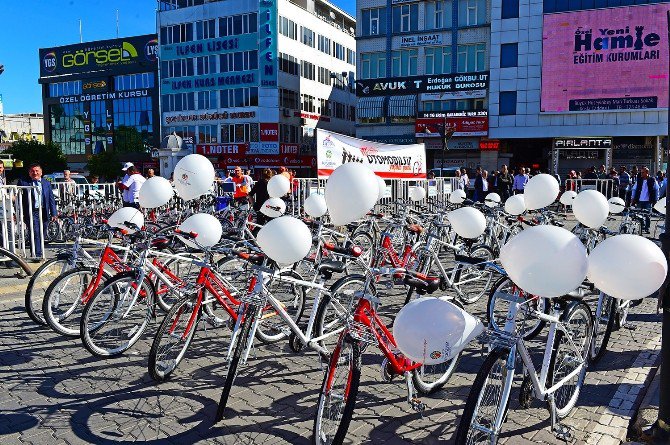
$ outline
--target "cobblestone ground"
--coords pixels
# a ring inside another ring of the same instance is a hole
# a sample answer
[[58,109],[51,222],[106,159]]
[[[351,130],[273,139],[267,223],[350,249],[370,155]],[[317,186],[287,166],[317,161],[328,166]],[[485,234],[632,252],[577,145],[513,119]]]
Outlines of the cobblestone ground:
[[[187,444],[192,443],[257,444],[310,444],[317,396],[323,376],[317,356],[313,353],[293,354],[285,342],[272,345],[259,345],[246,366],[242,368],[231,396],[228,417],[217,425],[213,421],[225,373],[223,358],[229,331],[225,328],[198,332],[189,354],[172,379],[162,384],[155,384],[147,374],[147,351],[158,324],[152,325],[144,340],[123,357],[106,360],[93,359],[81,346],[79,339],[61,337],[46,328],[35,326],[23,311],[23,282],[6,275],[0,281],[0,433],[3,444],[24,443],[78,443],[118,444],[131,442]],[[383,382],[380,373],[381,356],[375,348],[368,348],[363,358],[364,367],[358,401],[347,439],[349,443],[415,443],[432,444],[451,443],[471,385],[484,358],[478,345],[474,344],[466,350],[455,374],[442,391],[422,399],[428,406],[423,416],[410,410],[403,381]],[[577,407],[565,422],[573,428],[576,443],[614,444],[624,440],[629,421],[651,368],[655,365],[660,347],[660,317],[656,315],[654,299],[649,298],[632,310],[630,320],[636,330],[621,329],[612,335],[608,352],[599,364],[589,370]],[[543,402],[534,401],[530,409],[521,409],[517,401],[519,384],[517,380],[501,444],[562,443],[549,430],[549,414]],[[388,314],[397,313],[404,297],[401,290],[385,293],[383,310]],[[483,318],[486,303],[484,298],[467,309]],[[541,335],[532,348],[536,354],[542,352]]]

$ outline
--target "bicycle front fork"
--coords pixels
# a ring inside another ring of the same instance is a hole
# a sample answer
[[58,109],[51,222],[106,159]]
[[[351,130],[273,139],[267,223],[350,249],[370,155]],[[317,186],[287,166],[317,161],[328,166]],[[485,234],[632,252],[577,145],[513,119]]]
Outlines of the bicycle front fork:
[[408,396],[408,402],[413,410],[423,415],[423,411],[427,408],[426,404],[421,401],[416,395],[416,391],[412,380],[411,371],[405,371],[404,374],[407,390]]

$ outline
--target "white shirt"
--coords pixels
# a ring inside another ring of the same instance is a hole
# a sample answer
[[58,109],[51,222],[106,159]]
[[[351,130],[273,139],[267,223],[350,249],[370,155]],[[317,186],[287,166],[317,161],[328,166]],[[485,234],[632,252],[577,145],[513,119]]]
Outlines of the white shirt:
[[140,189],[146,180],[141,174],[137,173],[130,176],[122,182],[125,186],[129,188],[123,191],[123,200],[130,203],[139,202],[139,193]]
[[463,185],[463,189],[466,190],[468,189],[469,185],[469,178],[467,174],[463,174],[461,177],[461,180]]
[[486,178],[482,178],[482,189],[484,192],[488,191],[488,179]]

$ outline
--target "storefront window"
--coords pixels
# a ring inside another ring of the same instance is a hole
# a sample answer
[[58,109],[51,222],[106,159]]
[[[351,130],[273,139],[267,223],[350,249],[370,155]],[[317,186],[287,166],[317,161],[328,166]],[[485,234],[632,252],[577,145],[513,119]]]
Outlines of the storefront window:
[[54,143],[59,144],[62,150],[65,155],[81,155],[85,154],[84,117],[84,110],[83,103],[69,103],[67,104],[61,104],[51,105],[49,109],[51,128],[51,139]]

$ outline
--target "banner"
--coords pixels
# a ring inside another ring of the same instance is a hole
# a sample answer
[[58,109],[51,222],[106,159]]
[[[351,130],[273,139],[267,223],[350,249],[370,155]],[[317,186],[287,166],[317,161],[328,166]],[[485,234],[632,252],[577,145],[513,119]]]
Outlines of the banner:
[[544,15],[541,96],[541,112],[574,112],[599,110],[641,110],[668,107],[668,40],[666,14],[670,7],[668,3],[632,6]]
[[447,131],[454,130],[453,136],[486,136],[488,133],[488,117],[451,117],[447,118],[417,118],[415,124],[415,136],[418,138],[441,137],[441,131],[446,122]]
[[365,164],[380,177],[388,179],[426,179],[426,157],[424,144],[402,145],[391,145],[363,140],[320,129],[317,129],[317,156],[318,174],[320,178],[326,178],[339,166],[347,162],[357,162]]
[[390,78],[362,79],[356,81],[356,93],[358,97],[364,97],[394,95],[455,92],[484,90],[488,90],[489,86],[489,71],[481,72],[450,74],[416,76],[404,77],[400,79],[397,77]]

